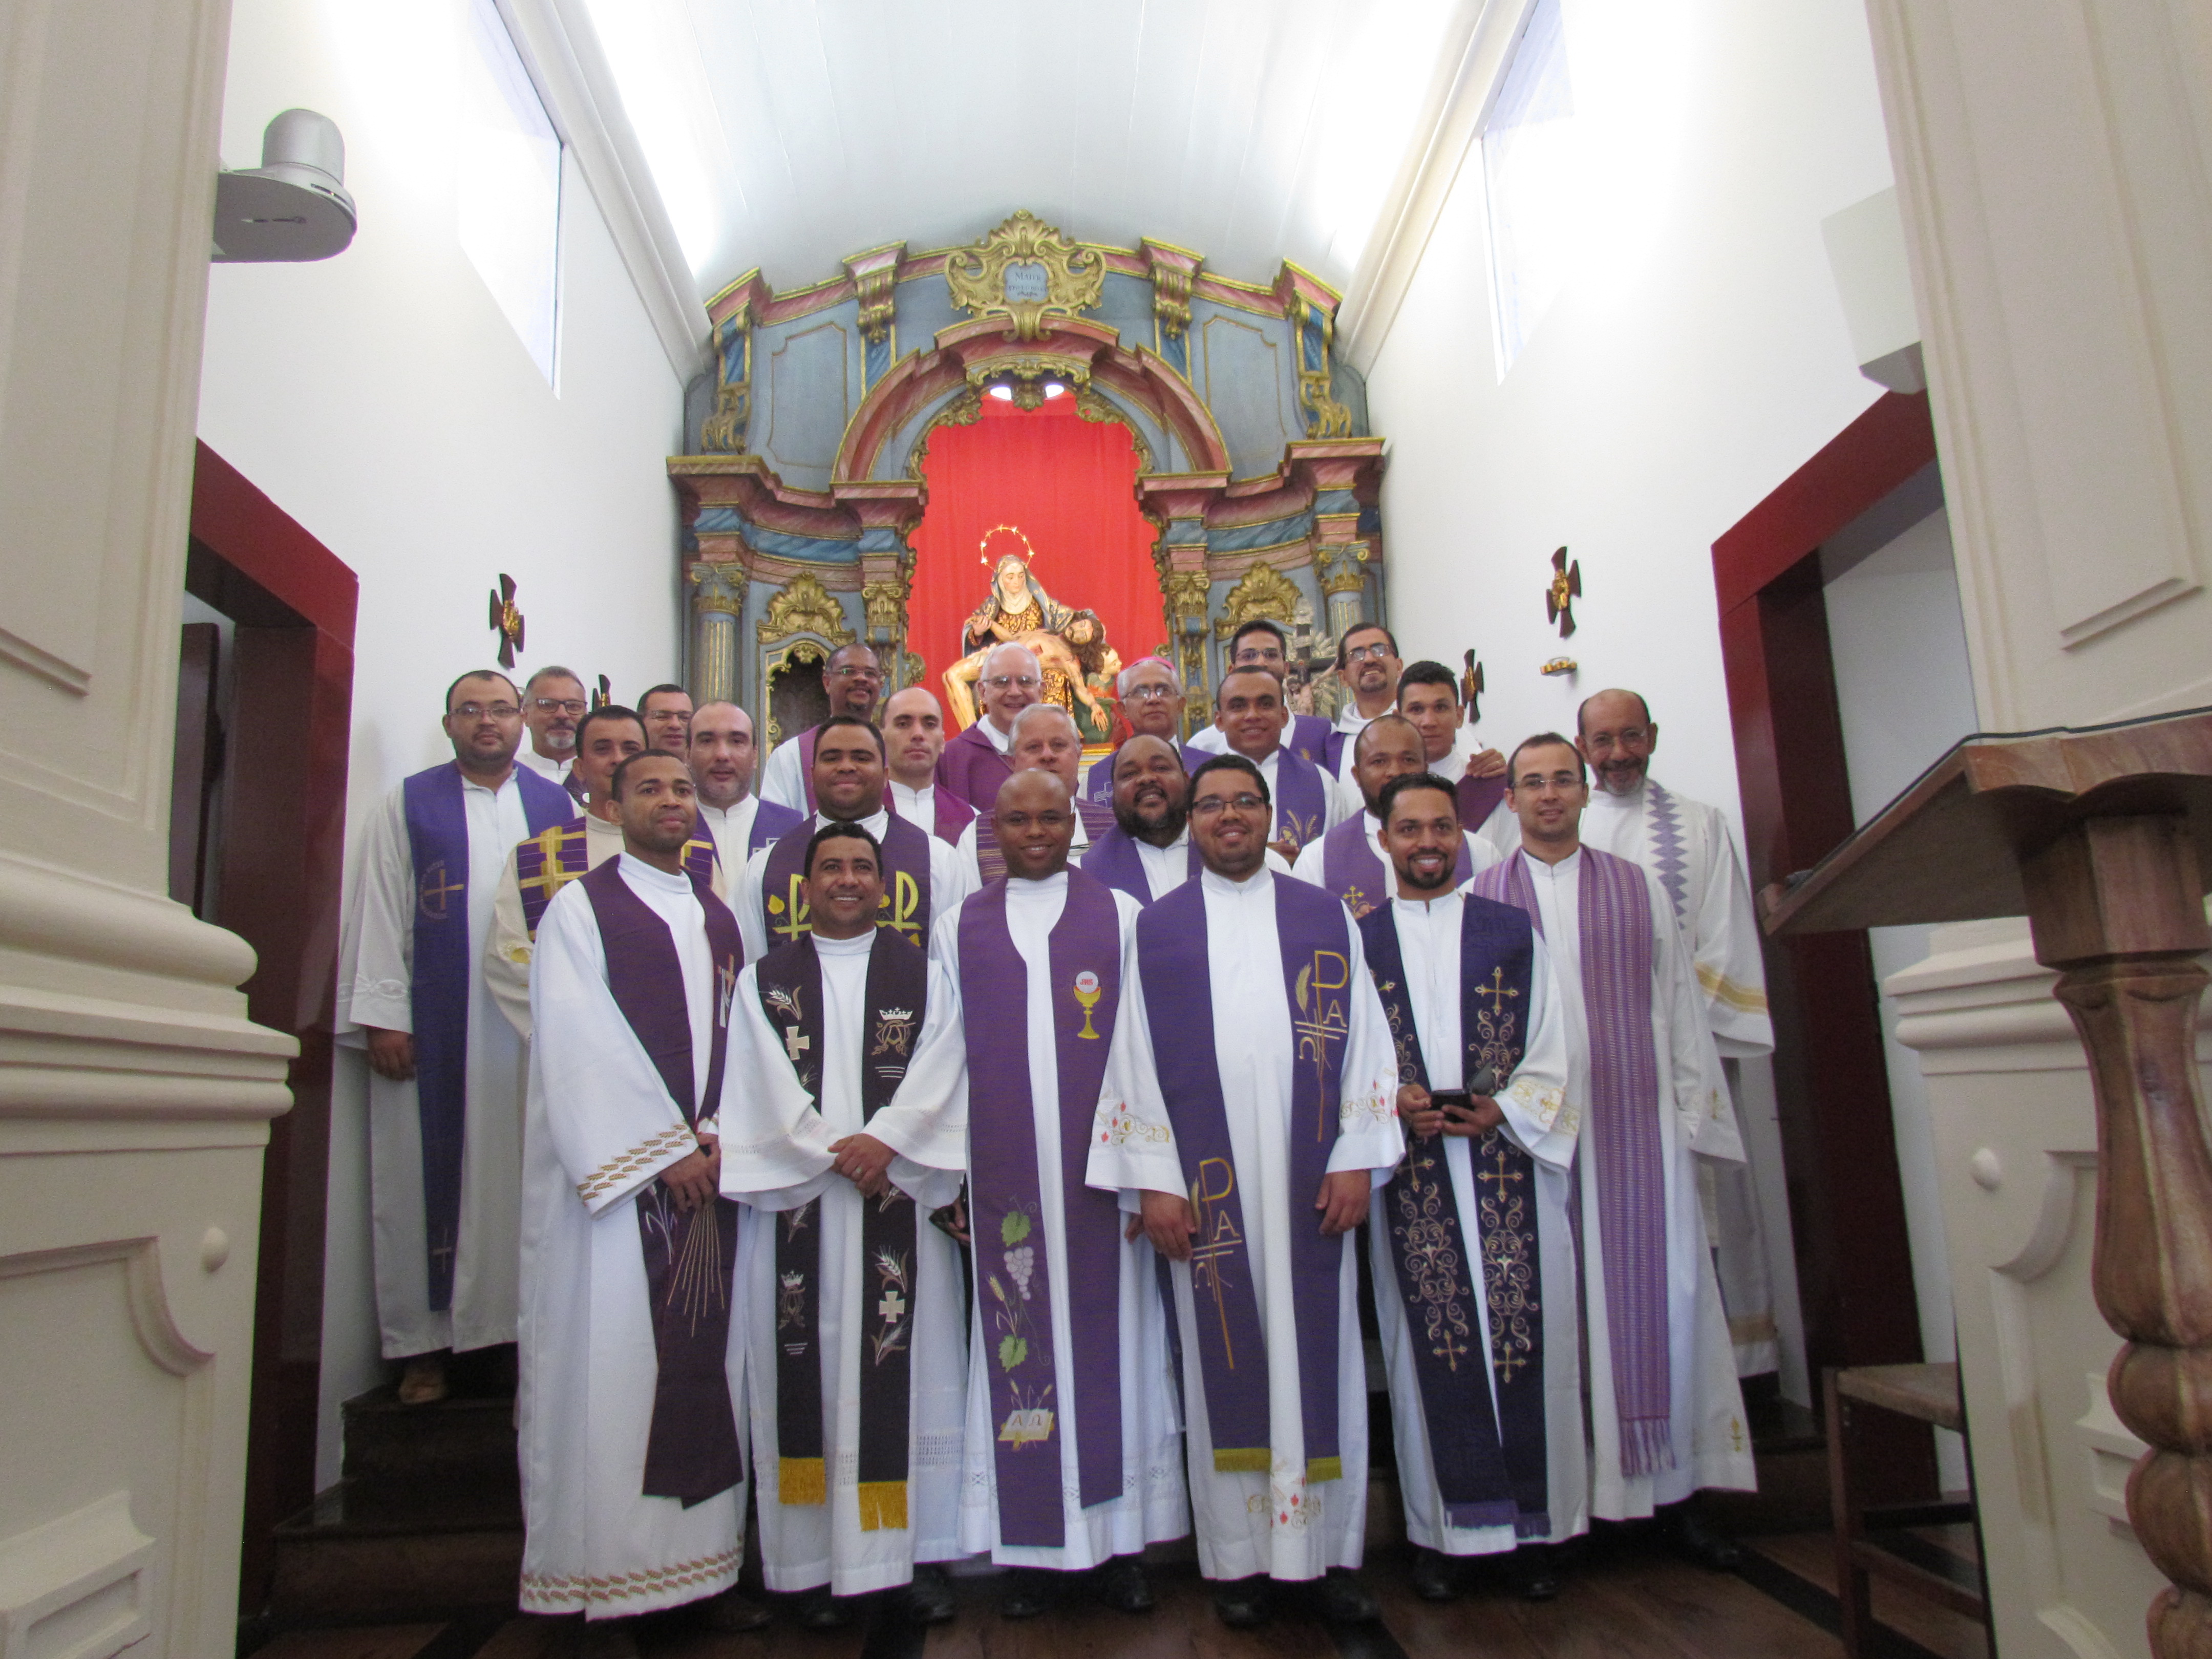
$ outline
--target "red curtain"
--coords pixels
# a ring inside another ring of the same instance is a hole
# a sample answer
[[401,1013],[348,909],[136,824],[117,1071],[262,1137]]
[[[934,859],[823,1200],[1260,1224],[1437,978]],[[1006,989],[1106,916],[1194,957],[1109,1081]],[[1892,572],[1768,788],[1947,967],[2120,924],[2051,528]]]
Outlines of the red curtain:
[[1073,396],[1062,395],[1028,412],[1000,398],[984,397],[981,417],[970,426],[943,425],[933,433],[925,465],[929,504],[913,542],[917,559],[908,610],[908,646],[927,662],[923,684],[943,697],[940,675],[959,658],[962,625],[990,592],[993,563],[1009,551],[1028,556],[1023,538],[1034,549],[1031,576],[1060,605],[1096,611],[1104,623],[1107,640],[1125,664],[1156,652],[1166,636],[1161,593],[1151,550],[1158,533],[1136,508],[1133,488],[1138,463],[1128,431],[1118,423],[1083,420]]

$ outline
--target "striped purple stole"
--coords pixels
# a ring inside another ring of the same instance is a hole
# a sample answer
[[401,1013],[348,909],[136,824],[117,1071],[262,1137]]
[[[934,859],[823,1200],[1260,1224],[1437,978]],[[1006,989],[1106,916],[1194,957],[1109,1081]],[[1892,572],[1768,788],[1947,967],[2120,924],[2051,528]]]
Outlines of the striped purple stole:
[[[976,818],[976,853],[981,879],[986,884],[1006,878],[1008,868],[995,831],[995,812],[985,811]],[[1078,797],[1071,801],[1084,826],[1087,842],[1094,842],[1116,824],[1110,808]]]
[[[882,839],[884,890],[878,927],[892,928],[913,943],[926,945],[932,921],[931,836],[893,813],[889,814]],[[763,870],[762,893],[765,927],[773,942],[789,944],[810,931],[806,907],[800,894],[806,848],[823,819],[816,813],[774,842]]]
[[[1661,1089],[1652,1034],[1654,942],[1650,897],[1644,867],[1588,847],[1582,848],[1577,924],[1591,1079],[1583,1146],[1594,1161],[1612,1367],[1624,1474],[1636,1477],[1673,1468],[1667,1240]],[[1540,932],[1543,927],[1523,849],[1475,878],[1475,892],[1525,910]]]
[[[983,1351],[988,1376],[1001,1542],[1059,1548],[1065,1543],[1060,1425],[1074,1412],[1080,1505],[1086,1509],[1121,1494],[1123,1455],[1118,1306],[1123,1219],[1115,1194],[1086,1185],[1091,1136],[1121,993],[1121,918],[1114,892],[1079,869],[1067,870],[1066,904],[1047,941],[1059,1109],[1057,1169],[1042,1170],[1028,1054],[1030,971],[1007,927],[1008,881],[995,880],[963,904],[958,926],[963,1006],[990,1013],[966,1023],[970,1121],[969,1184],[977,1311],[988,1322]],[[1048,1177],[1058,1184],[1063,1211],[1067,1282],[1055,1282],[1043,1227],[1041,1188]],[[1075,1397],[1054,1396],[1054,1307],[1060,1301],[1068,1309]]]
[[[427,1304],[433,1312],[450,1310],[461,1205],[470,999],[480,967],[470,939],[468,888],[471,860],[462,775],[457,763],[447,763],[407,777],[401,787],[415,890],[411,929],[410,1011],[421,1139],[425,1226]],[[514,766],[510,774],[520,793],[528,827],[533,836],[571,818],[572,805],[561,787],[526,767]]]
[[[1150,906],[1137,922],[1138,959],[1159,1083],[1199,1223],[1189,1271],[1197,1311],[1198,1360],[1218,1473],[1269,1473],[1273,1468],[1268,1379],[1271,1360],[1261,1319],[1240,1184],[1226,1117],[1221,1066],[1236,1064],[1247,1033],[1232,1033],[1230,1050],[1218,1050],[1210,990],[1214,972],[1250,972],[1255,964],[1212,961],[1202,883],[1194,879]],[[1291,1275],[1307,1480],[1340,1479],[1338,1391],[1340,1291],[1345,1241],[1322,1236],[1304,1195],[1320,1191],[1340,1130],[1341,1070],[1350,1026],[1350,921],[1340,902],[1306,882],[1271,877],[1283,980],[1296,1050],[1286,1136],[1292,1218],[1281,1260],[1269,1265]]]
[[588,830],[585,818],[580,816],[538,832],[517,845],[515,853],[518,883],[526,933],[533,942],[547,906],[562,887],[588,872]]
[[[665,1187],[656,1178],[639,1189],[635,1206],[649,1292],[657,1364],[655,1391],[643,1467],[642,1494],[680,1499],[686,1509],[729,1489],[745,1478],[726,1366],[738,1229],[738,1203],[726,1197],[688,1213],[679,1211]],[[690,1014],[681,961],[667,923],[629,886],[617,857],[580,878],[592,907],[605,957],[609,992],[647,1055],[687,1126],[719,1114],[732,999],[744,957],[736,919],[696,871],[687,872],[703,916],[713,972],[709,1047],[703,1091],[699,1090]]]
[[[1395,875],[1376,850],[1371,817],[1364,812],[1328,832],[1322,842],[1322,886],[1346,904],[1356,920],[1364,917],[1372,909],[1387,907],[1396,891]],[[1473,863],[1464,835],[1461,836],[1452,884],[1456,888],[1473,878]]]

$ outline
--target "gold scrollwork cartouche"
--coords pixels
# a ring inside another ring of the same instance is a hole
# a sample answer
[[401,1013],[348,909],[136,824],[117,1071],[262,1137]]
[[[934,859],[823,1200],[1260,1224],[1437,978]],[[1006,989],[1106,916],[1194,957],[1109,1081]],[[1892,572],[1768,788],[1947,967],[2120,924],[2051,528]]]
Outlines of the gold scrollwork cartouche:
[[845,622],[842,606],[814,576],[804,573],[793,578],[770,601],[765,617],[757,623],[757,635],[764,646],[801,634],[813,634],[838,647],[853,641],[856,636]]
[[1012,323],[1015,337],[1028,340],[1042,338],[1043,317],[1053,313],[1071,316],[1098,306],[1103,295],[1106,264],[1102,254],[1075,244],[1024,210],[1018,211],[970,247],[947,255],[943,270],[951,301],[978,318],[1005,314]]
[[1255,563],[1243,578],[1225,596],[1221,617],[1213,623],[1216,637],[1224,640],[1246,622],[1262,618],[1285,624],[1293,622],[1302,597],[1297,586],[1267,562]]

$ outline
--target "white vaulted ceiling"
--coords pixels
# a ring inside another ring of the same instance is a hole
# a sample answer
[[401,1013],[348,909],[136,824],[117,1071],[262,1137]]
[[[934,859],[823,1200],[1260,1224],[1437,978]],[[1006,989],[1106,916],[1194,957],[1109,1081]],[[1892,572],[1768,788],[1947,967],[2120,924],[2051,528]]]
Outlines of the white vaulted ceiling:
[[901,239],[915,252],[971,241],[1016,208],[1027,208],[1077,238],[1131,247],[1144,235],[1195,249],[1222,275],[1266,282],[1285,257],[1341,288],[1350,278],[1425,118],[1433,119],[1438,65],[1471,5],[1458,0],[586,0],[590,20],[655,185],[702,295],[757,265],[778,290],[839,276],[842,256]]

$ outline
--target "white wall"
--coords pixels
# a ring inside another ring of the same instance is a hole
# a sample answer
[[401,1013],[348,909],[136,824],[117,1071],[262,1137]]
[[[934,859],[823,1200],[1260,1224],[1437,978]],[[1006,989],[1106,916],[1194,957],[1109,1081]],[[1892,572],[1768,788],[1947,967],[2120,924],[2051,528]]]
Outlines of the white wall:
[[[550,388],[461,249],[455,224],[456,64],[463,45],[464,0],[380,0],[380,4],[237,0],[229,52],[222,148],[228,166],[258,166],[262,126],[282,108],[302,105],[330,115],[343,129],[362,229],[348,252],[322,264],[214,267],[198,427],[203,438],[361,576],[349,803],[353,823],[402,776],[440,759],[439,696],[454,674],[494,657],[485,596],[501,571],[515,576],[528,629],[522,668],[556,660],[611,678],[621,698],[674,675],[679,662],[675,514],[663,458],[680,447],[681,389],[574,163],[564,171],[558,387]],[[367,1257],[364,1080],[358,1058],[342,1053],[333,1103],[320,1485],[336,1477],[336,1401],[380,1379]]]
[[[1825,597],[1855,822],[1863,824],[1976,725],[1973,690],[1948,516],[1939,509],[1828,583]],[[1879,999],[1897,1151],[1924,1354],[1931,1360],[1953,1358],[1955,1345],[1950,1277],[1928,1085],[1919,1056],[1897,1042],[1898,1002],[1886,989]],[[1932,927],[1875,928],[1869,933],[1877,983],[1929,957]],[[1946,1489],[1965,1486],[1965,1456],[1958,1436],[1940,1435]]]

